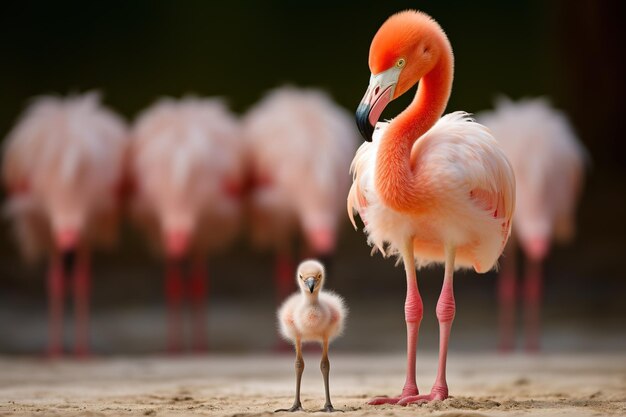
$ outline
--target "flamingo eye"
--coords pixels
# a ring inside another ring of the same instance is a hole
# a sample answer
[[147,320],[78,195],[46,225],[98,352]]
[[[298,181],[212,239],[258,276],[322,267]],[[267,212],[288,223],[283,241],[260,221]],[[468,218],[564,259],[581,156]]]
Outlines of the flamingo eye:
[[396,67],[401,68],[405,66],[406,62],[407,61],[403,58],[401,58],[397,61],[396,66]]
[[301,274],[300,275],[299,273],[299,277],[302,281],[303,277]]

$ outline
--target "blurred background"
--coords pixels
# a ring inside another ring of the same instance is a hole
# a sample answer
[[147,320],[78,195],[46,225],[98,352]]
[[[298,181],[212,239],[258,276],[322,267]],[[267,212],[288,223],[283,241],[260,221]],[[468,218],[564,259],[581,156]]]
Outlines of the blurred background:
[[[31,96],[100,89],[106,104],[117,110],[129,121],[161,95],[224,96],[234,111],[241,114],[269,89],[286,83],[322,88],[352,113],[365,91],[369,77],[367,58],[371,39],[382,22],[393,12],[413,7],[431,14],[446,31],[455,51],[455,82],[447,111],[462,110],[475,112],[492,107],[492,99],[500,92],[514,98],[545,96],[567,113],[592,159],[578,215],[579,232],[573,244],[554,248],[546,266],[544,349],[581,351],[622,350],[626,347],[626,274],[621,264],[626,250],[626,192],[625,123],[625,5],[618,1],[412,1],[363,1],[342,5],[326,0],[311,2],[283,1],[250,2],[233,0],[225,2],[184,1],[82,2],[15,2],[4,5],[0,18],[0,136],[5,137]],[[121,242],[114,251],[98,253],[94,261],[92,344],[96,354],[161,352],[166,344],[162,265],[133,227],[124,223]],[[371,258],[362,231],[352,231],[346,216],[328,286],[345,296],[351,311],[346,336],[337,342],[337,349],[366,351],[405,349],[403,310],[405,283],[403,270],[378,255]],[[275,303],[271,255],[252,252],[244,233],[231,249],[210,259],[209,344],[210,351],[246,351],[273,348],[275,339]],[[45,263],[27,267],[21,260],[5,220],[0,231],[0,354],[39,353],[46,343]],[[497,344],[497,305],[494,273],[479,275],[464,271],[456,281],[457,312],[451,344],[451,350],[493,350]],[[432,268],[417,273],[426,311],[419,345],[427,350],[437,348],[437,323],[434,311],[442,277],[442,268]],[[391,117],[409,103],[408,95],[389,106],[383,116]]]

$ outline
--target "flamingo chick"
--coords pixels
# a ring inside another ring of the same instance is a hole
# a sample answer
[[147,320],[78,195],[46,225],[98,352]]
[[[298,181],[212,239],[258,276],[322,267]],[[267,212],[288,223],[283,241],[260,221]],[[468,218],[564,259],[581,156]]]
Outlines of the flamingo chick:
[[588,158],[587,153],[566,116],[551,106],[546,99],[528,99],[515,102],[502,97],[496,103],[495,109],[478,115],[480,122],[488,126],[500,143],[515,170],[517,186],[516,200],[517,206],[514,217],[512,238],[507,247],[503,267],[499,277],[498,290],[500,309],[500,349],[507,352],[513,348],[516,298],[516,242],[520,245],[526,257],[523,287],[526,351],[536,351],[539,347],[539,332],[541,296],[543,284],[542,265],[549,252],[552,241],[565,242],[571,240],[575,232],[575,213],[583,183],[585,163]]
[[[374,37],[370,50],[369,65],[372,73],[369,87],[357,111],[357,124],[366,141],[358,151],[353,161],[354,182],[348,197],[349,216],[357,211],[363,219],[369,242],[386,254],[399,256],[405,267],[407,286],[405,317],[407,329],[407,368],[405,385],[400,396],[375,398],[370,404],[394,403],[403,404],[448,398],[446,367],[449,336],[456,309],[453,290],[453,272],[458,267],[472,267],[480,274],[493,268],[508,239],[515,198],[515,187],[513,171],[502,150],[486,128],[470,119],[466,113],[457,112],[441,117],[450,96],[453,77],[453,55],[449,41],[440,26],[426,14],[410,10],[393,15],[385,22]],[[443,284],[436,310],[440,333],[439,373],[429,395],[419,395],[415,375],[415,359],[419,328],[423,315],[423,304],[418,288],[415,267],[440,262],[445,264]],[[404,111],[389,123],[376,123],[386,105],[419,82],[416,97]]]
[[301,343],[309,341],[317,341],[321,343],[323,348],[322,357],[320,365],[324,380],[326,401],[324,407],[321,411],[331,412],[335,411],[330,400],[329,387],[329,379],[330,363],[328,357],[328,344],[342,333],[347,312],[343,299],[335,293],[322,290],[325,279],[325,273],[324,266],[316,260],[305,260],[298,267],[296,280],[300,290],[285,300],[278,310],[278,318],[281,335],[287,340],[294,344],[296,352],[296,390],[294,403],[291,408],[276,411],[298,411],[303,409],[300,400],[300,387],[304,366]]
[[293,245],[294,237],[302,233],[309,255],[329,260],[335,248],[337,232],[349,183],[348,168],[358,140],[358,134],[347,111],[339,106],[326,94],[319,90],[283,87],[272,91],[246,114],[243,123],[244,134],[251,165],[253,188],[250,194],[251,214],[250,218],[252,239],[255,246],[273,249],[276,254],[276,275],[277,297],[280,302],[293,290],[293,270],[290,249]]
[[89,350],[90,249],[95,245],[113,243],[116,233],[120,199],[120,191],[124,174],[124,161],[128,143],[125,123],[114,113],[100,104],[97,92],[67,97],[41,97],[34,101],[24,114],[6,140],[3,167],[4,180],[9,193],[6,211],[13,221],[20,246],[26,258],[33,261],[47,255],[50,259],[48,278],[49,338],[48,355],[54,356],[62,355],[63,313],[64,300],[68,285],[72,284],[75,306],[75,353],[80,356],[87,355]]
[[[187,297],[193,312],[193,348],[202,352],[206,347],[205,303],[208,290],[207,283],[206,258],[208,254],[223,249],[233,241],[239,229],[241,212],[240,191],[243,174],[242,148],[236,118],[219,99],[185,98],[181,100],[162,99],[141,114],[132,131],[131,166],[136,188],[134,206],[136,218],[152,242],[157,242],[166,259],[166,292],[168,307],[168,351],[179,352],[182,344],[182,306]],[[186,284],[182,275],[189,275]]]

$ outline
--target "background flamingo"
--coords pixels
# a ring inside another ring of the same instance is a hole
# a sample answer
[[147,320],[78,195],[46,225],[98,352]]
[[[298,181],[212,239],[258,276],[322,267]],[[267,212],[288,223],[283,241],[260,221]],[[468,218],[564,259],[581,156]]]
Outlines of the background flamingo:
[[516,295],[516,250],[515,241],[519,243],[526,257],[525,276],[523,288],[527,350],[537,350],[539,346],[539,330],[541,297],[543,284],[542,265],[549,251],[552,241],[567,242],[573,237],[575,230],[575,210],[582,187],[586,152],[565,115],[552,107],[546,99],[526,99],[515,103],[503,97],[497,101],[494,111],[483,112],[479,115],[480,121],[489,127],[502,146],[514,169],[517,182],[517,208],[514,216],[513,231],[515,238],[508,244],[506,260],[499,279],[500,319],[500,348],[507,351],[513,348]]
[[87,355],[89,347],[90,247],[98,243],[112,243],[115,236],[120,185],[123,177],[123,163],[127,145],[125,125],[117,115],[101,105],[98,93],[88,93],[65,98],[49,96],[38,98],[31,104],[7,138],[3,168],[4,181],[9,193],[6,212],[11,219],[23,254],[29,260],[34,261],[45,255],[50,258],[48,277],[49,328],[49,354],[55,356],[61,354],[63,349],[63,307],[68,280],[72,280],[75,312],[75,354]]
[[294,275],[292,246],[296,235],[303,233],[308,255],[323,258],[327,265],[336,245],[337,231],[344,205],[344,199],[349,187],[349,163],[357,142],[357,133],[347,112],[338,106],[324,93],[319,90],[284,87],[272,91],[249,111],[244,120],[244,129],[253,184],[250,195],[252,240],[258,247],[271,248],[276,251],[276,274],[277,296],[280,301],[292,292]]
[[[137,120],[132,133],[131,167],[136,189],[135,199],[133,204],[135,217],[144,227],[151,242],[161,242],[160,247],[166,259],[166,292],[168,307],[168,350],[180,351],[182,338],[182,303],[185,295],[189,294],[194,319],[193,342],[195,350],[203,350],[206,344],[205,305],[207,286],[206,257],[208,253],[223,248],[234,240],[240,225],[240,206],[239,191],[243,172],[241,143],[236,119],[220,100],[186,98],[181,100],[163,99],[144,111]],[[189,274],[188,289],[184,288],[183,276]]]
[[[353,161],[354,181],[348,197],[348,209],[351,216],[353,210],[358,211],[365,223],[369,242],[388,255],[399,255],[406,269],[407,289],[405,312],[407,327],[407,372],[405,385],[400,396],[395,398],[381,397],[373,399],[370,404],[394,403],[403,404],[447,398],[446,365],[448,341],[455,312],[453,289],[453,270],[458,267],[472,267],[478,272],[486,272],[494,266],[509,236],[515,189],[513,172],[504,154],[486,128],[472,121],[465,113],[457,112],[441,117],[450,95],[453,76],[453,57],[450,43],[440,26],[427,15],[416,11],[404,11],[390,17],[377,32],[370,47],[369,65],[372,73],[369,87],[357,111],[357,123],[364,138],[373,143],[363,143]],[[419,395],[415,377],[415,356],[419,327],[423,314],[423,307],[416,280],[415,265],[421,266],[433,262],[445,262],[444,281],[436,312],[440,328],[440,346],[438,375],[429,395]],[[412,87],[419,80],[420,84],[415,99],[399,116],[389,123],[376,123],[386,105]]]

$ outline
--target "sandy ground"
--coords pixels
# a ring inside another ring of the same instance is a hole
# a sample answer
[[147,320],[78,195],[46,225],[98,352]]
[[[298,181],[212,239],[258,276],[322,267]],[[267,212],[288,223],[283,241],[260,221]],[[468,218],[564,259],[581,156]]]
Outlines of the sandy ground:
[[[214,355],[182,358],[142,357],[98,358],[80,362],[65,360],[53,362],[28,358],[0,357],[0,416],[44,415],[49,416],[164,416],[175,415],[244,416],[273,415],[273,409],[291,406],[293,391],[293,356],[286,355],[224,356]],[[449,363],[449,384],[452,397],[445,401],[418,406],[367,406],[366,398],[379,394],[393,395],[398,392],[403,381],[404,355],[360,355],[339,353],[331,356],[331,391],[335,407],[344,411],[346,416],[382,415],[387,416],[431,415],[436,416],[585,416],[626,415],[626,354],[517,355],[510,356],[461,353],[452,353]],[[303,405],[307,412],[316,412],[324,403],[322,381],[319,370],[319,352],[312,351],[305,354],[306,367],[303,382]],[[428,392],[435,375],[436,354],[426,353],[418,357],[418,379],[422,392]]]

